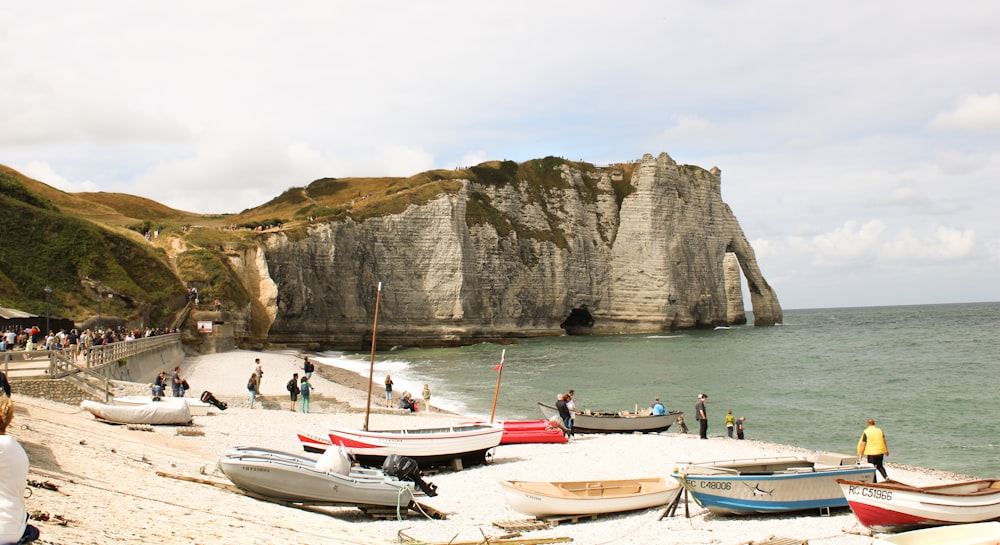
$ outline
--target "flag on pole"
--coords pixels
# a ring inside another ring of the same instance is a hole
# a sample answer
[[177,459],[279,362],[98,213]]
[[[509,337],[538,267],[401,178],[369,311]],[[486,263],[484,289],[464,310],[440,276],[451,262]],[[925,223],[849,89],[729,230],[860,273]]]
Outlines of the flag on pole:
[[501,371],[504,362],[505,348],[502,352],[501,358],[499,364],[493,367],[494,372],[495,371]]

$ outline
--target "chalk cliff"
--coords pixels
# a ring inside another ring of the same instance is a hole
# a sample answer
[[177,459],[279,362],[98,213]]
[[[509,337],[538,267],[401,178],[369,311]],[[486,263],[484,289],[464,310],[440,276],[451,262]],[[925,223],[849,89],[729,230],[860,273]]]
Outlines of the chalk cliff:
[[[395,214],[314,224],[303,237],[279,232],[260,237],[257,245],[228,252],[229,261],[254,297],[252,326],[256,336],[287,343],[317,342],[330,346],[359,349],[370,345],[379,282],[378,345],[455,344],[490,339],[581,333],[651,332],[746,323],[739,272],[747,282],[756,326],[780,324],[783,314],[776,296],[761,273],[753,251],[730,208],[721,200],[721,172],[677,164],[665,153],[658,156],[646,155],[637,163],[597,168],[550,158],[520,165],[506,162],[494,171],[473,167],[457,189]],[[519,175],[531,168],[551,183],[541,185]]]

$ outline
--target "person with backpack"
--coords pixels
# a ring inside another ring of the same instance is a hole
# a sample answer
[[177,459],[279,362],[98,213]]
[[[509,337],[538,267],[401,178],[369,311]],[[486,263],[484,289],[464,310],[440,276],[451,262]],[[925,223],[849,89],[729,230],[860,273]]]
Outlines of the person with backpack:
[[315,369],[313,363],[309,360],[308,356],[304,358],[303,371],[304,369],[304,375],[307,379],[311,379],[311,376]]
[[286,386],[290,396],[290,410],[294,412],[297,399],[300,392],[298,374],[294,373],[292,378],[288,382]]
[[309,411],[310,393],[311,395],[312,385],[308,381],[308,377],[302,376],[300,384],[300,391],[302,398],[301,405],[303,413],[308,413]]

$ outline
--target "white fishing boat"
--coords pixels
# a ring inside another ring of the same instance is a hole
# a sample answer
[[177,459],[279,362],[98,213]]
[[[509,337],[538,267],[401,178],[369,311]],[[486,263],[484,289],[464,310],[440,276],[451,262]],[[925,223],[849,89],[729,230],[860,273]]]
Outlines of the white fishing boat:
[[815,462],[802,458],[767,458],[725,461],[691,464],[677,469],[675,475],[699,505],[714,513],[739,515],[816,509],[825,512],[832,508],[848,506],[836,479],[846,478],[866,482],[874,481],[875,469],[870,463],[858,464],[856,457],[836,454],[820,454]]
[[113,399],[115,405],[130,406],[151,404],[152,403],[183,403],[187,405],[191,416],[206,416],[211,405],[195,398],[179,397],[128,396],[120,396]]
[[153,403],[138,405],[108,405],[85,399],[81,404],[81,408],[89,412],[98,419],[111,423],[130,424],[171,425],[183,425],[188,424],[193,420],[187,404],[183,403]]
[[672,501],[681,490],[676,482],[669,483],[663,478],[640,478],[635,479],[571,482],[537,482],[505,480],[500,482],[505,499],[514,510],[524,514],[539,517],[570,515],[604,514],[637,510],[666,505]]
[[375,431],[369,431],[329,426],[328,431],[331,444],[342,446],[361,463],[367,465],[378,465],[389,455],[393,454],[415,459],[422,467],[432,465],[447,465],[459,458],[466,466],[484,462],[488,452],[500,443],[504,430],[501,424],[471,424],[442,428],[427,428]]
[[387,475],[381,471],[353,466],[345,453],[339,449],[331,449],[318,460],[272,450],[248,447],[240,447],[230,451],[219,460],[219,468],[236,486],[245,491],[265,498],[312,505],[374,506],[389,506],[408,507],[414,499],[415,492],[413,484]]
[[976,523],[942,526],[910,531],[880,538],[875,541],[873,545],[1000,545],[1000,522],[983,522]]
[[890,480],[879,483],[859,482],[846,479],[837,481],[846,499],[855,515],[863,525],[876,531],[893,532],[933,526],[982,522],[1000,520],[1000,479],[977,480],[923,487],[912,486]]

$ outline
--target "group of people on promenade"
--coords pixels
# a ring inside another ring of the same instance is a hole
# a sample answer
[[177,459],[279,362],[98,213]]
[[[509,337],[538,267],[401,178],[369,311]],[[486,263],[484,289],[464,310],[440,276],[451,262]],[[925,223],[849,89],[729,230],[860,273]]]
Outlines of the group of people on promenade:
[[112,328],[84,329],[82,332],[76,328],[45,332],[36,325],[29,328],[9,328],[0,335],[0,352],[12,351],[61,350],[69,351],[75,356],[86,353],[87,349],[97,346],[155,336],[171,332],[157,328]]

